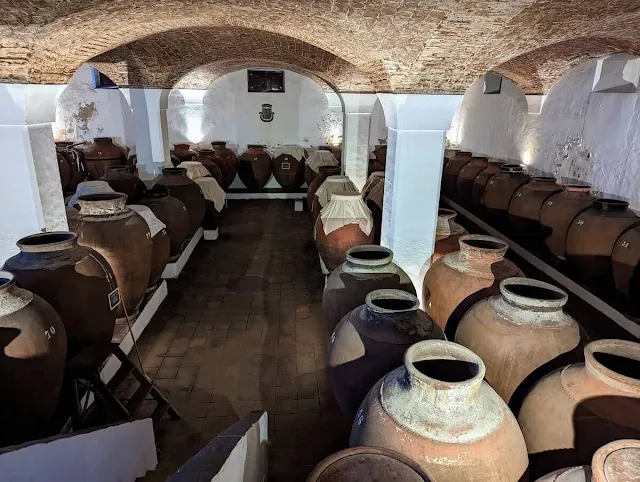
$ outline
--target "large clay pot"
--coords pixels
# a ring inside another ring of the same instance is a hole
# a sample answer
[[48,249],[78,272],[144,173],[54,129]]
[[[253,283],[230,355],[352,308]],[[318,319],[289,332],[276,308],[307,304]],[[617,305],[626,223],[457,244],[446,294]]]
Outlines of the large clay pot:
[[500,171],[500,168],[504,163],[497,161],[490,161],[485,169],[479,172],[475,178],[471,190],[471,199],[473,208],[475,211],[479,211],[483,208],[482,199],[487,184],[490,179]]
[[573,219],[568,230],[566,248],[567,257],[577,271],[580,278],[587,284],[605,289],[613,284],[613,279],[611,263],[611,256],[617,240],[623,232],[632,227],[640,224],[640,219],[629,209],[627,202],[618,199],[595,199],[590,208],[581,212]]
[[471,161],[473,155],[469,152],[464,152],[462,151],[455,154],[443,167],[442,182],[442,194],[452,199],[457,199],[457,181],[458,175],[462,168]]
[[152,245],[152,251],[149,280],[147,292],[151,292],[155,290],[161,281],[161,276],[168,262],[170,254],[170,239],[166,230],[166,225],[164,226],[155,215],[149,206],[141,205],[133,205],[130,207],[143,217],[147,223],[150,230]]
[[500,283],[500,295],[493,296],[477,303],[462,318],[455,335],[455,341],[471,350],[483,359],[487,369],[485,379],[503,399],[508,403],[516,390],[535,370],[574,350],[580,342],[579,326],[575,320],[564,312],[563,308],[568,299],[566,292],[544,282],[526,278],[509,278]]
[[[332,271],[345,262],[347,253],[350,249],[356,246],[372,244],[374,235],[373,222],[370,212],[357,192],[340,192],[332,195],[331,200],[322,216],[318,216],[315,226],[317,248],[321,258],[328,270]],[[370,229],[368,233],[362,230],[360,224],[370,224]],[[349,218],[342,217],[345,212],[349,213]],[[331,225],[342,225],[334,230]],[[359,218],[352,218],[354,211]],[[329,233],[325,233],[325,226]]]
[[17,242],[20,253],[5,261],[4,268],[13,273],[18,284],[41,297],[51,305],[61,317],[67,336],[67,354],[70,359],[86,346],[94,344],[107,344],[111,341],[115,327],[117,298],[112,300],[113,293],[117,288],[116,279],[107,261],[98,253],[92,249],[77,244],[77,234],[70,232],[49,232],[24,237]]
[[541,380],[526,397],[518,414],[518,419],[526,441],[531,460],[531,473],[534,478],[565,467],[588,464],[598,448],[611,441],[627,438],[640,439],[640,344],[622,340],[598,340],[587,345],[584,350],[585,361],[555,371]]
[[432,263],[449,253],[454,252],[459,250],[459,238],[467,233],[463,227],[454,222],[457,213],[453,210],[440,208],[438,214],[436,232],[436,242],[434,248],[434,252],[431,258]]
[[371,211],[374,222],[374,241],[377,245],[381,243],[381,235],[383,211],[384,191],[384,183],[380,182],[372,187],[365,198],[363,198],[367,206]]
[[4,446],[21,443],[41,436],[45,425],[56,408],[63,380],[66,352],[66,337],[64,327],[59,316],[49,303],[31,292],[16,286],[14,275],[6,271],[0,271],[0,329],[2,333],[0,363],[0,385],[2,389],[0,400],[0,446]]
[[181,252],[181,248],[187,236],[189,227],[189,218],[186,206],[179,200],[169,195],[169,189],[158,186],[146,191],[144,197],[139,203],[149,207],[157,218],[166,225],[167,234],[169,238],[170,250],[169,260],[173,261],[178,258]]
[[196,151],[192,150],[190,144],[182,143],[174,144],[174,148],[171,152],[172,156],[176,158],[179,162],[173,166],[176,166],[183,162],[193,161],[197,155]]
[[423,305],[426,311],[445,331],[448,337],[453,338],[458,322],[467,310],[476,302],[489,296],[499,293],[499,283],[504,279],[523,275],[516,265],[504,257],[508,247],[506,243],[496,238],[483,235],[466,235],[459,238],[460,250],[446,255],[431,265],[423,279]]
[[323,293],[323,308],[325,323],[330,334],[343,317],[350,311],[364,303],[366,295],[372,291],[379,289],[398,289],[415,294],[415,289],[411,281],[405,272],[393,262],[393,254],[391,250],[380,246],[372,245],[364,245],[349,249],[346,255],[346,261],[332,272],[327,279]]
[[316,191],[312,204],[311,214],[314,221],[316,220],[322,210],[330,201],[333,193],[345,191],[352,192],[359,192],[348,176],[338,175],[329,176]]
[[312,211],[313,203],[317,189],[320,187],[329,176],[340,175],[342,169],[338,166],[320,166],[318,175],[315,176],[308,186],[307,193],[307,206],[310,212]]
[[127,166],[117,166],[115,167],[108,167],[105,169],[105,173],[101,178],[101,180],[106,181],[113,190],[127,195],[127,204],[137,204],[144,194],[146,187],[144,183],[138,177],[133,175]]
[[563,190],[550,196],[543,204],[540,210],[540,223],[543,234],[545,237],[544,243],[553,255],[562,260],[565,260],[566,248],[566,240],[569,227],[574,218],[581,212],[591,206],[593,202],[593,198],[590,192],[591,188],[589,185],[569,184],[564,186]]
[[[309,151],[305,163],[305,181],[309,187],[320,172],[320,168],[324,166],[333,167],[340,167],[340,160],[335,158],[328,148],[326,154],[324,149],[317,149],[314,151]],[[339,170],[338,174],[340,174]]]
[[628,296],[630,304],[630,311],[633,316],[640,314],[640,225],[624,232],[618,239],[613,250],[611,259],[612,263],[612,271],[616,289]]
[[527,245],[531,245],[538,246],[544,238],[540,223],[540,211],[545,201],[552,195],[561,191],[562,187],[556,183],[555,177],[546,177],[539,176],[532,177],[530,182],[517,189],[511,199],[508,210],[508,217],[513,233],[523,242]]
[[70,141],[58,141],[56,144],[56,151],[66,159],[70,170],[70,177],[63,191],[65,193],[71,193],[75,191],[79,183],[85,180],[87,174],[84,162],[84,155],[81,150],[73,147],[74,142]]
[[342,319],[333,332],[329,346],[327,374],[337,402],[346,418],[352,421],[366,394],[376,382],[387,373],[401,365],[404,353],[414,343],[427,339],[444,339],[444,334],[438,325],[433,322],[425,312],[419,309],[420,302],[413,294],[400,290],[381,289],[370,292],[366,296],[364,304],[352,310]]
[[467,207],[472,203],[472,190],[476,176],[482,171],[488,167],[489,163],[487,157],[472,157],[471,161],[462,166],[458,174],[456,184],[456,190],[457,200]]
[[107,167],[120,166],[127,166],[127,155],[126,150],[114,143],[112,138],[106,137],[100,137],[93,140],[84,151],[84,163],[88,172],[89,177],[94,180],[100,180],[105,173]]
[[273,172],[274,176],[282,188],[286,191],[294,191],[300,188],[304,182],[304,159],[298,160],[293,156],[289,154],[281,154],[273,159]]
[[222,185],[223,179],[222,171],[215,161],[215,152],[211,149],[200,149],[197,154],[195,161],[200,162],[209,172],[210,176],[217,180],[219,185]]
[[527,480],[527,448],[515,418],[505,403],[483,379],[485,372],[484,362],[470,350],[454,343],[440,340],[430,340],[417,343],[406,351],[403,365],[385,376],[369,391],[354,420],[350,440],[350,446],[364,445],[386,448],[401,452],[417,462],[438,482],[515,482]]
[[219,183],[223,189],[227,190],[235,178],[238,167],[238,159],[235,153],[230,149],[226,147],[226,142],[222,141],[216,141],[211,143],[215,154],[213,160],[221,170],[222,174],[222,183]]
[[251,191],[255,191],[263,189],[271,177],[272,171],[272,160],[270,155],[264,150],[264,146],[260,145],[248,145],[247,150],[239,157],[238,174],[245,187]]
[[392,481],[405,482],[434,482],[424,470],[414,461],[400,453],[390,450],[372,447],[356,447],[340,451],[326,458],[317,465],[307,479],[307,482],[388,482]]
[[78,244],[94,249],[106,259],[114,273],[120,294],[121,302],[117,310],[118,317],[136,317],[138,307],[142,301],[149,283],[152,253],[152,244],[150,232],[146,221],[138,214],[125,206],[126,195],[118,193],[111,194],[92,194],[79,197],[80,212],[68,220],[70,229],[78,235]]
[[206,207],[205,199],[198,185],[193,181],[187,177],[186,169],[182,168],[166,168],[162,170],[162,175],[156,183],[155,186],[163,187],[168,189],[170,195],[183,203],[187,209],[189,220],[189,228],[187,232],[187,238],[191,238],[200,227],[204,218]]
[[484,211],[492,223],[496,228],[504,230],[509,228],[507,212],[508,213],[509,205],[514,194],[518,189],[530,180],[530,176],[525,172],[523,167],[519,165],[509,164],[505,164],[500,167],[500,172],[495,175],[487,182],[482,200]]
[[368,177],[367,181],[363,187],[361,192],[363,199],[367,199],[370,192],[378,183],[385,183],[385,173],[381,171],[378,171],[373,173]]
[[384,172],[386,168],[387,144],[383,145],[376,145],[373,151],[375,158],[372,164],[372,172]]

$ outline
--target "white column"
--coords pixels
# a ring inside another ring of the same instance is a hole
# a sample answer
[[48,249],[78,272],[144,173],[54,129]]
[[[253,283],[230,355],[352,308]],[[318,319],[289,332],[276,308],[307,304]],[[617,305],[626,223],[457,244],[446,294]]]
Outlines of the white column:
[[345,173],[360,191],[367,180],[369,153],[369,138],[371,117],[377,97],[375,94],[342,94],[345,111],[345,120],[343,146],[343,156]]
[[171,167],[170,156],[170,147],[168,135],[168,128],[166,111],[168,103],[168,90],[158,89],[142,89],[132,88],[122,90],[132,109],[132,115],[139,175],[142,180],[151,180],[161,173],[162,167]]
[[422,288],[422,279],[428,267],[435,242],[435,234],[446,132],[449,128],[455,111],[462,99],[462,95],[425,95],[379,94],[388,127],[388,140],[381,244],[393,250],[395,262],[405,270],[420,293]]
[[18,251],[15,245],[16,241],[24,236],[45,231],[67,230],[68,228],[53,135],[52,124],[55,119],[55,100],[61,86],[49,86],[14,84],[0,84],[0,144],[3,148],[2,164],[4,168],[0,181],[0,199],[2,206],[0,213],[0,265]]

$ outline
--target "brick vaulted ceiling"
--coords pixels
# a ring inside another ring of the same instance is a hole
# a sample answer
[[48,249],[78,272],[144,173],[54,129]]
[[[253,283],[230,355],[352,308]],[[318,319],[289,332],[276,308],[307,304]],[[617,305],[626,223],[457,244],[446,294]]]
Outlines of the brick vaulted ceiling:
[[573,64],[598,55],[624,51],[640,55],[640,0],[152,0],[0,0],[0,81],[64,84],[81,64],[90,60],[122,84],[169,88],[179,82],[204,82],[234,67],[253,65],[279,66],[315,77],[342,91],[371,91],[461,93],[483,73],[493,70],[513,80],[528,93],[543,93]]

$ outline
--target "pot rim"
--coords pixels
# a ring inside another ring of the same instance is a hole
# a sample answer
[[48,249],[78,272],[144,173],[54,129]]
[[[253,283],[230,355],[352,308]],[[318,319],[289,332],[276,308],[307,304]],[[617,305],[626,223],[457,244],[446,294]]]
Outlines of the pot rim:
[[174,167],[167,167],[162,169],[162,173],[165,174],[177,175],[180,174],[185,173],[185,175],[187,171],[186,168]]
[[593,187],[589,184],[568,183],[563,185],[564,189],[569,192],[575,192],[582,193],[580,192],[590,193]]
[[[549,283],[534,279],[522,277],[511,277],[501,281],[499,287],[501,295],[508,303],[529,308],[548,309],[561,309],[568,301],[568,294],[563,290]],[[551,297],[547,299],[515,293],[509,289],[513,286],[526,286],[533,287],[551,292],[558,296]]]
[[80,216],[99,216],[119,214],[127,211],[126,202],[128,197],[125,193],[114,192],[110,193],[96,193],[86,194],[78,197],[78,203],[80,206]]
[[623,391],[640,394],[640,378],[633,378],[619,373],[612,369],[607,367],[595,358],[595,353],[602,353],[615,355],[640,361],[640,343],[623,340],[613,339],[602,339],[589,343],[584,349],[585,365],[587,369],[594,377],[607,384]]
[[216,146],[225,147],[227,142],[228,141],[212,141],[211,144],[212,146]]
[[[76,245],[77,243],[77,234],[70,231],[50,231],[52,232],[37,233],[19,239],[16,244],[21,252],[35,253],[40,252],[50,252],[66,250]],[[45,241],[41,243],[31,243],[31,241],[38,241],[40,240]],[[46,242],[47,238],[49,238],[50,242]]]
[[345,175],[331,175],[326,178],[325,182],[332,183],[340,183],[348,181],[350,181],[349,177]]
[[[509,247],[506,242],[498,238],[486,235],[473,234],[470,234],[459,237],[460,252],[467,256],[474,253],[482,257],[503,258]],[[489,246],[474,246],[472,242],[476,241],[481,243],[485,243]]]
[[622,211],[628,208],[629,202],[621,199],[617,199],[604,197],[594,198],[592,205],[596,209],[603,212],[608,211]]
[[533,182],[548,183],[557,183],[557,179],[552,176],[539,175],[535,176],[532,176],[531,179]]
[[111,137],[94,137],[93,140],[95,142],[105,142],[110,141],[108,142],[114,143],[114,139]]
[[[346,257],[346,262],[359,266],[374,267],[385,266],[391,264],[393,260],[393,251],[385,247],[377,245],[361,245],[350,248],[347,252]],[[386,256],[374,259],[360,258],[356,254],[362,252],[370,252],[385,253]]]
[[640,458],[640,440],[626,439],[621,439],[604,445],[596,451],[592,459],[592,476],[594,482],[605,482],[609,479],[607,473],[607,459],[614,454],[621,455],[619,452],[625,452],[631,456],[632,460],[636,458]]
[[446,208],[438,208],[438,218],[442,218],[444,220],[454,220],[458,213],[454,210]]
[[[378,289],[367,294],[365,298],[365,304],[368,310],[378,314],[396,314],[407,313],[417,311],[420,309],[420,300],[414,295],[405,291],[397,289]],[[391,309],[382,307],[375,304],[375,300],[393,300],[408,301],[413,304],[408,308],[402,309]]]
[[0,291],[5,290],[13,286],[15,286],[16,282],[15,275],[11,272],[7,270],[0,270]]

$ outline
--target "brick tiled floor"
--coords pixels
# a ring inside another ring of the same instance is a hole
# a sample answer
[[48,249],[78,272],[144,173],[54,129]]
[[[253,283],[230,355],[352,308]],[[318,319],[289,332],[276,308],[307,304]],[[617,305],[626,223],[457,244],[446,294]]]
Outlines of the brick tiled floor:
[[312,225],[307,212],[294,212],[292,201],[269,200],[265,201],[231,201],[219,238],[216,242],[201,242],[178,280],[169,284],[169,295],[140,340],[139,346],[144,367],[184,417],[184,421],[163,420],[156,434],[156,441],[161,451],[157,472],[148,474],[144,480],[163,480],[226,427],[254,409],[268,410],[271,446],[269,481],[302,481],[321,459],[347,445],[349,425],[339,411],[327,382],[325,364],[328,336],[322,317],[321,301],[324,279],[319,269],[317,253],[311,241]]

